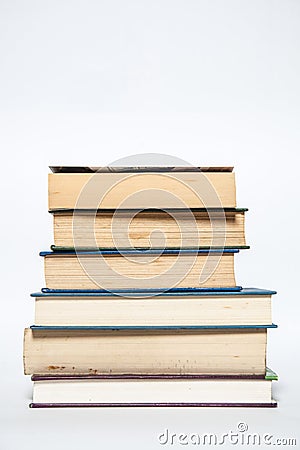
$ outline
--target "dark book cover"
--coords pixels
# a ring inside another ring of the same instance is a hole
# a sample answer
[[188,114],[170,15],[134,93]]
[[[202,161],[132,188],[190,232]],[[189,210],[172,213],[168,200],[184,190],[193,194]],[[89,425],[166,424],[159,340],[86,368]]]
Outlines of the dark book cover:
[[230,166],[202,167],[186,166],[49,166],[50,170],[54,173],[122,173],[165,172],[232,172],[234,167]]
[[273,402],[271,403],[32,403],[28,406],[31,408],[82,408],[100,407],[102,408],[109,407],[151,407],[220,407],[224,408],[228,407],[251,408],[277,408],[277,402]]
[[143,248],[121,249],[114,248],[110,249],[97,249],[86,251],[78,251],[74,249],[56,252],[52,251],[42,251],[38,254],[43,257],[55,256],[72,255],[80,254],[81,255],[96,255],[100,254],[106,256],[114,256],[118,255],[122,256],[124,254],[140,256],[157,255],[169,255],[190,254],[194,255],[203,253],[201,254],[215,253],[219,254],[226,253],[239,253],[239,249],[235,247],[236,248],[204,248],[206,249],[198,248],[161,248],[153,249],[151,248],[147,249]]
[[278,326],[274,324],[258,325],[201,325],[179,326],[161,325],[163,326],[148,326],[144,325],[140,326],[91,326],[93,325],[85,326],[74,325],[69,326],[65,325],[60,326],[50,325],[32,325],[29,327],[33,330],[70,330],[74,331],[79,330],[89,330],[126,331],[132,331],[136,330],[143,331],[150,331],[163,330],[172,331],[195,330],[204,330],[241,329],[258,329],[277,328]]

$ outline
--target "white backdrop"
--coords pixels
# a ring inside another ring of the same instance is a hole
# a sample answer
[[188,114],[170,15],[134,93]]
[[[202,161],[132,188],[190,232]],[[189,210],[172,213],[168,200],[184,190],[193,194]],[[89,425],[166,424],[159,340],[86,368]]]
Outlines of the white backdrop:
[[[238,422],[247,422],[250,432],[270,433],[279,438],[298,437],[299,415],[299,314],[298,281],[299,219],[300,83],[300,3],[293,0],[207,1],[178,0],[40,1],[0,0],[0,78],[1,213],[1,272],[2,278],[1,349],[1,417],[0,448],[5,450],[30,449],[38,445],[45,449],[119,448],[146,449],[161,448],[156,437],[166,429],[178,433],[219,433],[235,430]],[[237,283],[246,287],[259,287],[278,290],[274,300],[274,321],[281,326],[269,333],[268,364],[280,374],[280,380],[274,388],[274,394],[279,403],[278,410],[165,409],[28,410],[32,382],[22,374],[22,329],[33,322],[33,302],[28,295],[44,286],[42,261],[38,253],[52,244],[52,223],[47,211],[47,165],[105,165],[116,159],[145,152],[156,152],[174,155],[196,165],[235,165],[239,207],[247,207],[247,239],[252,248],[236,257]]]

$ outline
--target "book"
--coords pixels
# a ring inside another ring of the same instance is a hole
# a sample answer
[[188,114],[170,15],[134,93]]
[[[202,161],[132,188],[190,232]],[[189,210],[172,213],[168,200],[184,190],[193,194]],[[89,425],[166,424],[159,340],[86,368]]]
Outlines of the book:
[[155,208],[160,209],[181,208],[236,208],[235,174],[232,172],[232,168],[201,169],[197,168],[180,168],[171,170],[167,167],[143,168],[127,167],[125,171],[120,168],[104,168],[93,171],[72,167],[74,168],[61,168],[48,175],[48,203],[50,211],[60,209],[140,209]]
[[272,291],[252,288],[244,289],[236,284],[234,269],[235,255],[239,250],[248,248],[245,237],[245,208],[237,208],[234,167],[150,166],[119,167],[52,166],[48,179],[48,208],[53,217],[54,241],[51,250],[39,253],[44,258],[45,287],[32,294],[35,304],[35,323],[24,331],[24,374],[32,375],[33,395],[32,408],[63,407],[173,406],[274,407],[278,404],[272,398],[272,384],[278,376],[265,366],[268,331],[277,327],[272,321]]
[[60,327],[34,326],[25,330],[24,337],[24,368],[25,374],[45,375],[50,374],[165,374],[210,374],[229,375],[233,374],[248,375],[263,375],[266,370],[266,354],[267,328],[273,328],[277,325],[268,326],[225,326],[203,327],[199,326],[181,327],[176,326],[162,327],[157,326],[145,327],[80,327],[64,326]]
[[259,289],[243,289],[239,291],[211,292],[187,290],[183,292],[162,292],[132,291],[117,294],[112,292],[93,293],[85,292],[57,292],[47,293],[39,292],[31,294],[35,299],[35,325],[114,326],[149,326],[153,325],[164,326],[175,325],[179,326],[200,325],[272,325],[271,302],[271,296],[276,292]]
[[40,255],[44,257],[44,266],[46,287],[53,289],[105,289],[110,290],[126,288],[131,289],[142,287],[147,288],[159,288],[168,289],[174,287],[235,287],[234,264],[234,256],[239,250],[235,249],[213,250],[181,249],[131,250],[125,251],[104,249],[99,251],[67,252],[41,252]]
[[30,406],[34,408],[56,407],[131,406],[200,406],[265,407],[277,407],[277,403],[272,400],[272,382],[277,380],[277,375],[268,368],[266,374],[257,376],[214,376],[210,375],[178,376],[114,376],[110,375],[104,376],[99,375],[85,376],[33,376],[33,401]]
[[144,210],[140,212],[135,210],[99,210],[95,212],[87,210],[52,210],[54,235],[54,250],[75,248],[79,249],[111,248],[117,247],[122,248],[179,248],[183,247],[206,248],[228,247],[235,248],[247,248],[245,238],[245,208],[221,210],[170,210],[166,211],[156,210]]

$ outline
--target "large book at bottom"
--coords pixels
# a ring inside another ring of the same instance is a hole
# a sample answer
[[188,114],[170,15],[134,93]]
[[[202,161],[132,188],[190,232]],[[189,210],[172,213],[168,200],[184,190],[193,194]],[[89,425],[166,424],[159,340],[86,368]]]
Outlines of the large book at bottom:
[[33,376],[33,402],[30,406],[35,408],[58,407],[87,407],[136,406],[140,407],[157,406],[174,406],[243,407],[274,407],[278,406],[272,399],[271,389],[272,381],[278,379],[275,373],[268,369],[264,375],[258,376],[213,376],[209,375],[203,376],[196,375],[192,376],[114,376]]

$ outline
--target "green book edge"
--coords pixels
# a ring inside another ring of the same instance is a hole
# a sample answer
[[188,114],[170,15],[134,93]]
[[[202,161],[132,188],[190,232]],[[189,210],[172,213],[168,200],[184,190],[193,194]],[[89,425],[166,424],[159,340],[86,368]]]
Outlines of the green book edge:
[[265,380],[273,381],[277,381],[278,380],[278,376],[274,371],[267,367],[266,369]]

